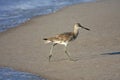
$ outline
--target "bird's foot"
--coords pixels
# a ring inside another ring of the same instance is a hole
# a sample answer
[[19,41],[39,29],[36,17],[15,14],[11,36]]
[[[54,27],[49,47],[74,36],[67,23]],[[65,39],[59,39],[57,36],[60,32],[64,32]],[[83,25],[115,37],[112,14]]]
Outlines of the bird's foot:
[[77,59],[69,58],[70,61],[75,61],[73,62],[77,61]]

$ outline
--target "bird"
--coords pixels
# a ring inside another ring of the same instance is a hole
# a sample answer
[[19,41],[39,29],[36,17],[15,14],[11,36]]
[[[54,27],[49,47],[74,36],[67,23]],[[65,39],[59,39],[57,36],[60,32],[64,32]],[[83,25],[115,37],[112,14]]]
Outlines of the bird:
[[79,23],[75,23],[73,27],[74,27],[73,32],[66,32],[56,35],[53,37],[43,38],[44,41],[45,39],[45,43],[52,43],[49,54],[49,63],[51,60],[52,55],[53,57],[53,50],[54,46],[56,46],[58,44],[64,45],[65,47],[65,52],[69,59],[69,60],[74,61],[75,61],[70,55],[70,54],[67,49],[67,47],[69,43],[69,42],[74,41],[78,36],[80,27],[81,28],[89,31],[90,29],[83,26]]

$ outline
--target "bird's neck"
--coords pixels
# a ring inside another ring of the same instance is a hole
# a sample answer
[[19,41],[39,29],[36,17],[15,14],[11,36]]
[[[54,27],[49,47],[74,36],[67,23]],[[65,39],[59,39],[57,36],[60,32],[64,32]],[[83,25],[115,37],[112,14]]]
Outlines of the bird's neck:
[[74,28],[74,37],[76,38],[77,37],[79,33],[79,29],[78,28]]

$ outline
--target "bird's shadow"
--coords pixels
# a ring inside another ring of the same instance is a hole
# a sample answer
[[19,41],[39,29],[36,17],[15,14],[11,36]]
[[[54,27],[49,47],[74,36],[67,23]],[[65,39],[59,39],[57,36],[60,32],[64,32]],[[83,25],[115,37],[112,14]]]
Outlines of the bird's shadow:
[[109,53],[104,53],[100,55],[120,55],[120,52],[113,52]]
[[49,61],[52,62],[57,62],[66,61],[75,62],[79,61],[79,58],[73,58],[73,60],[71,60],[67,58],[62,58],[60,59],[56,59]]

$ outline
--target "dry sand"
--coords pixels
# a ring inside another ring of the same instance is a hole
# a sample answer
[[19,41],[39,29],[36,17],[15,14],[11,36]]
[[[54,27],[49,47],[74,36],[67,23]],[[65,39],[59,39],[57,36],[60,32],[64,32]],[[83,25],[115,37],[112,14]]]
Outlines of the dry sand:
[[[18,70],[31,72],[42,76],[46,78],[48,78],[48,80],[120,80],[120,0],[103,0],[105,1],[101,1],[90,3],[81,4],[68,7],[65,8],[55,13],[39,17],[37,17],[22,25],[20,27],[14,28],[2,33],[0,33],[0,66],[5,66],[14,68]],[[50,46],[49,44],[44,44],[43,38],[53,36],[53,35],[68,31],[72,31],[73,30],[73,26],[75,22],[80,22],[82,25],[87,27],[91,29],[91,31],[87,31],[82,29],[81,28],[80,33],[77,39],[69,44],[69,51],[74,58],[79,60],[75,62],[69,61],[67,57],[64,52],[64,46],[60,45],[56,46],[54,50],[54,54],[52,58],[52,60],[49,64],[48,58]]]

